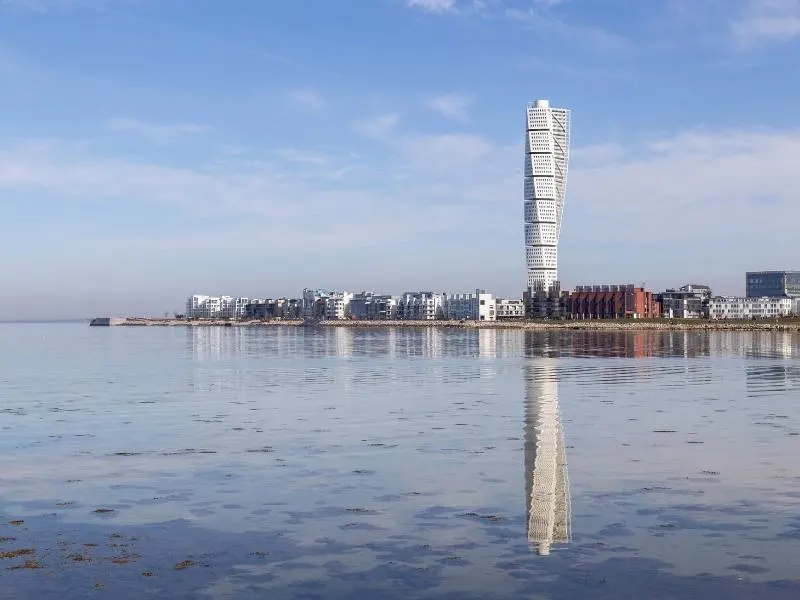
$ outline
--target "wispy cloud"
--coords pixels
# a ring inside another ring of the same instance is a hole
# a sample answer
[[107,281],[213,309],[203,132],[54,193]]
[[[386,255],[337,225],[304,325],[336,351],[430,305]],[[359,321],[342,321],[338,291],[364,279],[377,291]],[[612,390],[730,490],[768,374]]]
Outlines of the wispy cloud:
[[400,116],[395,113],[390,113],[360,120],[354,124],[354,128],[357,132],[366,137],[375,139],[379,139],[387,137],[394,131],[400,120]]
[[[125,231],[88,239],[78,249],[134,264],[163,253],[196,260],[205,265],[197,281],[229,276],[229,259],[267,260],[276,247],[300,253],[323,247],[332,255],[363,247],[386,249],[401,243],[475,233],[497,254],[512,258],[490,274],[484,265],[468,264],[448,275],[465,281],[478,276],[490,287],[496,282],[515,281],[521,233],[521,142],[505,143],[476,134],[432,134],[404,131],[395,115],[383,115],[364,127],[384,149],[366,158],[350,158],[346,150],[327,155],[303,147],[272,151],[268,160],[256,161],[250,155],[180,167],[97,154],[90,145],[54,140],[23,143],[0,140],[0,189],[5,197],[26,197],[26,203],[68,202],[94,202],[120,214],[140,214],[151,209],[206,220],[206,229],[168,227],[157,231],[128,224]],[[800,218],[800,208],[792,196],[800,183],[795,157],[800,155],[800,131],[730,131],[687,131],[634,146],[609,143],[575,148],[569,182],[562,257],[566,264],[574,259],[570,283],[626,276],[637,256],[599,253],[592,262],[592,272],[581,272],[580,253],[607,245],[608,232],[624,232],[624,243],[671,249],[678,243],[684,249],[705,239],[696,252],[707,252],[715,231],[713,254],[721,256],[714,273],[733,270],[732,281],[744,263],[767,261],[774,253],[796,254],[800,248],[792,227]],[[475,261],[487,249],[443,242],[435,251],[455,254],[475,251]],[[315,267],[327,277],[348,276],[333,258]],[[678,227],[663,227],[678,214],[685,215]],[[432,272],[415,269],[424,280],[437,281]],[[743,237],[751,242],[745,249],[737,240]]]
[[290,103],[295,105],[314,110],[322,110],[326,105],[324,98],[316,90],[309,88],[305,88],[303,89],[296,89],[289,92],[287,96]]
[[144,122],[136,119],[126,118],[113,118],[108,120],[107,127],[113,131],[131,133],[149,138],[155,141],[164,142],[172,140],[179,136],[200,134],[209,131],[210,128],[202,125],[190,123],[163,125],[157,125]]
[[533,30],[543,35],[551,35],[569,43],[592,47],[597,50],[605,52],[612,52],[627,49],[630,44],[629,40],[623,36],[600,26],[589,23],[583,23],[570,19],[566,19],[559,15],[558,6],[561,2],[544,4],[537,3],[526,8],[506,7],[503,12],[506,18],[517,23],[521,26]]
[[432,98],[426,102],[426,106],[431,110],[446,118],[461,121],[466,121],[469,117],[469,108],[474,102],[474,98],[468,95],[459,93],[450,93]]
[[732,30],[735,36],[740,42],[748,45],[760,42],[785,42],[800,36],[800,0],[749,0],[745,11],[732,22]]
[[457,6],[456,0],[407,0],[407,6],[431,12],[437,13],[452,12],[456,10]]

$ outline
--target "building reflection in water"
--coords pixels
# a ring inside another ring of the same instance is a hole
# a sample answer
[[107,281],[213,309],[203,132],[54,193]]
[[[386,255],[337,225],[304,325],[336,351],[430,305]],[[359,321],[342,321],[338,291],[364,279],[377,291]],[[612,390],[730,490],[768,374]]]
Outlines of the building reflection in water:
[[571,503],[564,435],[559,413],[558,386],[555,358],[529,358],[523,368],[525,393],[525,423],[524,454],[527,536],[529,544],[539,555],[549,555],[553,544],[563,544],[571,541]]

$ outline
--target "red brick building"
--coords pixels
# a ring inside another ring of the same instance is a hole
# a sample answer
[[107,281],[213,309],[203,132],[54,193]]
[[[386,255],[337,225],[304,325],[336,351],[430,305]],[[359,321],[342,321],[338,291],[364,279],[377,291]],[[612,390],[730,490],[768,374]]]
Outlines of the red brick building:
[[600,285],[596,286],[578,286],[569,296],[569,316],[573,319],[624,319],[657,318],[661,316],[661,306],[659,301],[654,297],[653,293],[642,288],[631,285]]

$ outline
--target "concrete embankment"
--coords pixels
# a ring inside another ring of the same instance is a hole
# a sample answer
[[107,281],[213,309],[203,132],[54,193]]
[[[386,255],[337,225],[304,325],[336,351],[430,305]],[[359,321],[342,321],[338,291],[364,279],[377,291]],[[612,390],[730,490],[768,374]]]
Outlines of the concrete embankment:
[[267,320],[195,320],[128,318],[103,318],[92,319],[91,326],[144,326],[225,327],[340,327],[369,329],[390,328],[421,328],[502,329],[550,330],[630,330],[634,331],[649,330],[717,330],[724,331],[737,330],[800,331],[800,319],[785,319],[773,321],[716,321],[694,320],[626,320],[538,321],[527,320],[490,322],[466,321],[410,321],[404,320],[382,321],[361,321],[349,320],[341,321]]

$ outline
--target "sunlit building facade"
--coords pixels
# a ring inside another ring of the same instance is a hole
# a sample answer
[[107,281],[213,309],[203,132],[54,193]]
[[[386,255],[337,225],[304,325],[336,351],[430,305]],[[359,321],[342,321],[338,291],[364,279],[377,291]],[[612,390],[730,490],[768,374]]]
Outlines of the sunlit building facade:
[[538,100],[528,105],[526,113],[526,133],[524,179],[524,226],[527,279],[526,287],[534,292],[549,292],[558,279],[558,244],[565,201],[569,160],[570,128],[570,113],[568,109],[551,107],[548,100]]

